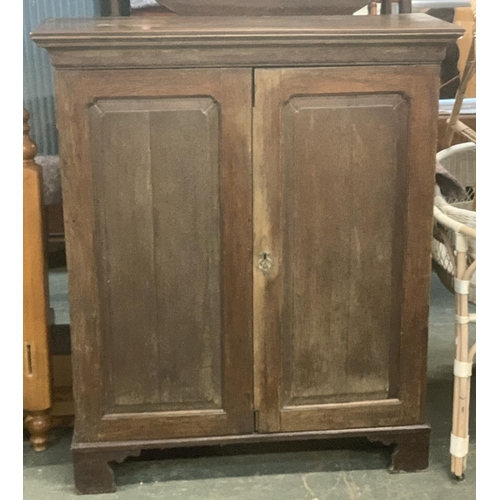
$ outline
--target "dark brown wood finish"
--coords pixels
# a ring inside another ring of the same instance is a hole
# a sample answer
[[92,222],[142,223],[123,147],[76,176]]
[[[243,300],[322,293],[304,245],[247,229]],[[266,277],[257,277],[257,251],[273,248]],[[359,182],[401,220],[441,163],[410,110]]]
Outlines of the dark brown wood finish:
[[76,433],[88,440],[115,439],[127,429],[128,438],[192,436],[246,432],[253,430],[251,335],[251,166],[250,162],[251,112],[251,74],[250,70],[210,71],[196,70],[166,71],[152,73],[147,71],[80,74],[76,72],[59,73],[56,78],[57,93],[72,105],[69,113],[59,107],[58,128],[65,131],[61,138],[68,257],[72,304],[72,342],[77,415]]
[[315,66],[378,64],[440,63],[444,57],[447,45],[463,33],[462,28],[423,14],[395,16],[315,16],[267,17],[188,17],[181,16],[85,19],[47,19],[31,35],[39,45],[48,49],[53,65],[60,68],[212,67]]
[[397,209],[404,203],[406,170],[406,145],[408,125],[408,103],[400,94],[369,94],[292,97],[285,106],[282,121],[284,140],[284,229],[283,268],[285,297],[282,324],[284,406],[334,403],[387,398],[390,392],[389,367],[398,364],[398,358],[389,359],[389,344],[399,338],[401,274],[402,267],[401,236],[404,232],[404,221]]
[[[100,244],[98,272],[102,303],[108,304],[102,330],[107,345],[109,392],[106,413],[160,410],[222,409],[221,375],[222,333],[221,300],[221,227],[219,167],[219,129],[218,106],[211,97],[183,97],[169,99],[98,99],[89,110],[97,209],[97,220]],[[145,365],[137,360],[150,360]]]
[[141,449],[129,449],[125,450],[110,450],[97,452],[87,451],[80,452],[73,450],[74,482],[78,494],[94,494],[109,493],[117,491],[114,479],[114,472],[110,465],[110,462],[119,463],[123,462],[127,457],[134,456],[139,456]]
[[[271,256],[272,266],[266,273],[254,266],[254,333],[256,405],[259,410],[259,431],[295,431],[349,427],[422,423],[426,357],[427,290],[430,273],[429,241],[433,187],[433,163],[437,109],[438,73],[435,67],[386,67],[382,68],[356,68],[255,70],[256,94],[254,120],[254,260],[264,251]],[[424,129],[428,140],[422,143]]]
[[73,443],[72,448],[75,482],[77,492],[82,494],[115,492],[116,488],[113,470],[109,463],[121,463],[128,457],[137,457],[142,449],[168,449],[186,447],[220,446],[258,443],[277,443],[291,441],[346,439],[364,437],[373,442],[379,442],[388,446],[395,445],[389,470],[394,473],[424,470],[428,465],[428,452],[430,429],[428,425],[371,428],[307,432],[252,434],[247,435],[182,439],[88,443]]
[[393,468],[410,471],[427,465],[429,430],[424,424],[428,299],[439,66],[447,45],[463,32],[460,28],[424,15],[393,16],[201,17],[133,18],[46,21],[32,36],[49,51],[55,68],[68,260],[76,421],[73,447],[77,488],[81,492],[113,491],[113,475],[107,463],[146,448],[362,435],[397,445]]

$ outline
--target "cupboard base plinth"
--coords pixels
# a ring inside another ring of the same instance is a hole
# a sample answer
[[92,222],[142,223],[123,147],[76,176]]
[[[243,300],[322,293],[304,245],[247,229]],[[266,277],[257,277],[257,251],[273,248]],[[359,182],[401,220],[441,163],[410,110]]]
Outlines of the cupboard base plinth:
[[128,456],[139,456],[141,449],[124,449],[122,448],[114,449],[110,446],[106,448],[98,447],[79,448],[77,444],[72,446],[75,488],[78,494],[88,494],[111,493],[116,491],[116,487],[114,477],[114,472],[110,465],[110,462],[122,463]]
[[415,472],[423,470],[427,468],[429,463],[429,448],[431,429],[429,425],[415,426],[412,431],[406,430],[409,428],[403,428],[393,427],[391,431],[384,435],[384,433],[369,435],[368,439],[373,442],[381,442],[382,444],[389,445],[396,444],[392,454],[392,463],[389,470],[393,473],[404,472]]
[[354,429],[279,433],[271,433],[224,436],[184,438],[157,440],[102,442],[73,442],[72,447],[76,491],[80,494],[92,494],[112,492],[116,491],[113,472],[109,462],[122,462],[129,456],[138,457],[142,450],[161,449],[216,445],[219,446],[235,444],[337,439],[366,437],[370,442],[380,442],[385,445],[396,445],[392,457],[391,472],[411,472],[425,469],[428,465],[430,426],[426,424],[417,425]]

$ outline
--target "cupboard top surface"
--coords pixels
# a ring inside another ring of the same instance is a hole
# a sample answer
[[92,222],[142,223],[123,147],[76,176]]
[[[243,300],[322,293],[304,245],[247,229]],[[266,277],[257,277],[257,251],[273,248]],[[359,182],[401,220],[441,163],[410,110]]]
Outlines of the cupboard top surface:
[[439,64],[444,58],[446,47],[464,33],[462,28],[423,14],[404,14],[391,16],[312,16],[268,17],[194,17],[170,16],[151,18],[47,19],[32,34],[34,41],[49,51],[52,63],[56,68],[71,69],[195,68],[204,67],[295,67],[299,66]]
[[206,42],[217,40],[226,43],[234,43],[243,39],[249,41],[258,41],[270,38],[277,40],[305,40],[313,38],[344,41],[350,39],[371,41],[375,38],[382,39],[389,38],[403,41],[425,39],[449,41],[461,35],[464,31],[459,27],[424,14],[403,14],[383,16],[319,16],[249,17],[200,17],[182,16],[115,18],[74,18],[46,19],[32,34],[33,39],[41,46],[98,45],[131,45],[147,42]]

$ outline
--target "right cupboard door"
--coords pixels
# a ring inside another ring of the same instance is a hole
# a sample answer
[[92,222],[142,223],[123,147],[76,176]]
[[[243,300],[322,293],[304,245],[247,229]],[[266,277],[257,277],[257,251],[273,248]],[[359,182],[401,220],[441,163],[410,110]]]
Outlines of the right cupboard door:
[[434,66],[264,69],[255,71],[254,140],[254,389],[258,432],[325,430],[424,423],[429,280],[439,68]]

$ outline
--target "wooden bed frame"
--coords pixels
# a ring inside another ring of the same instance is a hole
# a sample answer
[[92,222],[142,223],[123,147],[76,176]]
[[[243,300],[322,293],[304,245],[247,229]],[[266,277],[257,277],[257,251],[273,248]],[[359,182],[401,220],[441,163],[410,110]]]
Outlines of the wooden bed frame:
[[54,425],[72,425],[74,410],[72,396],[72,385],[69,337],[69,325],[54,325],[50,320],[50,314],[47,271],[48,235],[47,212],[42,200],[42,168],[34,160],[38,148],[29,136],[28,113],[25,109],[23,115],[23,283],[23,407],[25,415],[24,424],[30,435],[30,440],[35,451],[41,451],[47,448],[49,430]]
[[26,412],[25,425],[30,434],[30,439],[36,452],[44,450],[47,445],[47,434],[51,424],[51,378],[49,358],[48,289],[42,210],[42,175],[41,168],[34,160],[37,150],[36,146],[29,136],[29,113],[24,109],[23,116],[23,284],[23,357],[24,361],[23,372],[24,385],[23,390],[23,407]]

